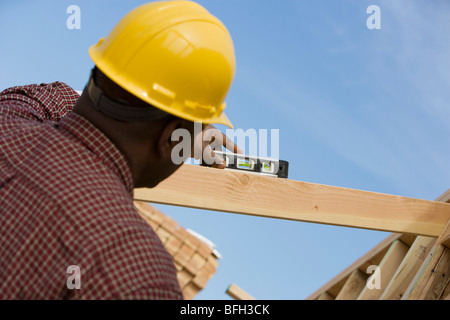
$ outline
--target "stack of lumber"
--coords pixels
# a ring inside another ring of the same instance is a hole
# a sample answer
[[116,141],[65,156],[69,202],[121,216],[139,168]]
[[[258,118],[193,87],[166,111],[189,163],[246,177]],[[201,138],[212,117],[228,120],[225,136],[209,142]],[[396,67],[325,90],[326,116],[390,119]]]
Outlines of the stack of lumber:
[[147,203],[139,201],[134,202],[136,208],[141,215],[149,224],[159,237],[167,250],[173,257],[175,266],[177,270],[177,276],[183,293],[184,299],[191,300],[205,287],[207,282],[215,273],[218,266],[218,256],[215,250],[207,243],[195,235],[179,225],[177,222]]

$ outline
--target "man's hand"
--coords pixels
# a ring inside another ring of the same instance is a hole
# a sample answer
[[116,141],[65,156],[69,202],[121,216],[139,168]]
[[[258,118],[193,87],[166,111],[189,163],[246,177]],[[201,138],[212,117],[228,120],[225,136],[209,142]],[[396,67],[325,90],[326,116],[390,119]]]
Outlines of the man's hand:
[[222,147],[224,147],[228,150],[234,153],[238,153],[242,154],[243,152],[238,146],[223,133],[212,125],[203,125],[203,130],[194,137],[192,152],[191,156],[197,160],[201,159],[215,168],[224,169],[226,166],[222,158],[214,153],[214,150],[222,150]]

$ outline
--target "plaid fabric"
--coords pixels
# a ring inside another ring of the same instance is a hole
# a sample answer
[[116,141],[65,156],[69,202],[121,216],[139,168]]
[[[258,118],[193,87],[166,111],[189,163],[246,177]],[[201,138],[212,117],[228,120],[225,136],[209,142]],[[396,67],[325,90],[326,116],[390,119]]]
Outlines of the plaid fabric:
[[[78,93],[59,81],[51,84],[32,85],[10,88],[0,93],[0,298],[5,299],[182,299],[172,259],[153,230],[138,214],[133,204],[132,193],[133,189],[131,172],[125,158],[107,137],[81,116],[70,112],[78,99]],[[73,273],[69,266],[78,266],[80,273]],[[80,290],[75,284],[79,275]]]

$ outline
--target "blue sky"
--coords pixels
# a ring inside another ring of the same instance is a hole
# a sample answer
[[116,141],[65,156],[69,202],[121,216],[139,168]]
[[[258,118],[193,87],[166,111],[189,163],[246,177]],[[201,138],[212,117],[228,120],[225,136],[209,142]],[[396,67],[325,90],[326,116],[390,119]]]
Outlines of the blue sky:
[[[296,1],[252,0],[212,0],[198,2],[223,21],[232,35],[236,50],[237,66],[236,77],[228,97],[227,114],[237,129],[280,129],[280,158],[290,161],[290,179],[433,200],[449,188],[450,136],[450,58],[450,2],[442,0],[426,1],[410,0],[383,1],[345,0]],[[160,209],[183,225],[205,236],[215,243],[223,257],[216,274],[197,298],[202,299],[230,299],[224,293],[229,283],[235,283],[258,299],[304,299],[388,235],[383,232],[253,217],[157,205]],[[3,32],[0,47],[0,89],[22,84],[62,81],[79,90],[83,89],[93,65],[86,50],[107,34],[124,14],[146,1],[93,0],[47,0],[43,1],[3,0],[0,4],[0,28]],[[77,4],[81,10],[81,30],[70,30],[66,28],[67,6]],[[381,30],[370,30],[366,27],[367,7],[374,4],[381,8]]]

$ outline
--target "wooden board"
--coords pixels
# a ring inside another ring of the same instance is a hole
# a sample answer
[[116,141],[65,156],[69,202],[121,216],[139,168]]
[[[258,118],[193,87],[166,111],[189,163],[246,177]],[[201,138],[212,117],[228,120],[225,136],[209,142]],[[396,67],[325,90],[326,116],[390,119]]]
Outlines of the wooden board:
[[450,281],[450,250],[443,246],[438,244],[435,244],[413,280],[401,300],[436,300],[445,299],[448,294],[447,287]]
[[256,299],[235,284],[231,284],[227,289],[226,292],[229,296],[236,300],[254,300]]
[[335,300],[335,297],[331,295],[327,292],[323,292],[318,298],[317,300]]
[[364,288],[366,284],[367,278],[368,278],[366,274],[362,272],[358,269],[355,269],[352,273],[348,278],[338,295],[336,296],[335,300],[352,300],[356,299]]
[[317,299],[318,296],[324,292],[328,292],[332,295],[337,296],[340,291],[346,280],[354,270],[358,269],[362,272],[366,272],[369,265],[376,265],[380,262],[392,243],[394,241],[398,239],[403,235],[400,234],[391,234],[386,238],[382,240],[382,241],[353,263],[316,291],[306,298],[308,300],[312,300]]
[[[433,269],[428,266],[431,255],[420,266],[419,270],[415,272],[416,266],[413,261],[407,261],[407,255],[413,256],[418,255],[423,262],[423,254],[438,249],[432,245],[436,242],[436,238],[427,238],[433,241],[425,248],[422,247],[429,241],[423,240],[427,237],[417,237],[411,234],[394,234],[390,235],[327,283],[306,298],[310,300],[318,299],[324,292],[334,297],[338,294],[351,273],[356,269],[366,272],[368,266],[380,263],[387,251],[388,246],[398,239],[410,247],[411,247],[395,274],[389,286],[393,286],[392,291],[385,294],[391,297],[380,297],[383,299],[399,299],[397,298],[407,299],[413,289],[424,272],[422,269],[428,267],[428,272],[432,272]],[[441,201],[450,202],[450,189],[435,200]],[[445,296],[450,289],[450,284],[448,284],[442,295]],[[445,236],[448,227],[448,223],[443,232],[439,238]],[[436,257],[433,266],[436,266],[438,260]],[[409,287],[405,290],[405,286]],[[414,277],[411,282],[411,277]]]
[[449,189],[441,195],[436,199],[436,201],[443,202],[445,202],[450,203],[450,189]]
[[138,200],[164,204],[274,218],[319,223],[342,226],[432,236],[439,236],[450,217],[450,204],[371,192],[270,177],[233,170],[223,170],[192,165],[183,165],[177,172],[154,188],[135,189],[134,198]]
[[440,235],[437,242],[441,245],[442,245],[450,249],[450,218],[449,220],[444,228],[443,232]]
[[[450,280],[450,249],[448,248],[450,245],[447,240],[450,232],[450,218],[434,245],[431,249],[426,258],[415,275],[402,298],[403,301],[408,299],[413,300],[429,300],[446,299],[450,290],[449,286]],[[450,189],[436,200],[439,201],[450,202]]]
[[393,276],[391,281],[380,298],[380,300],[400,300],[420,267],[434,244],[437,238],[419,236],[410,248],[402,262]]
[[395,240],[390,247],[388,251],[378,266],[380,271],[380,288],[370,288],[366,286],[359,296],[357,300],[378,300],[381,296],[383,292],[386,288],[405,256],[408,251],[409,247],[399,240]]
[[[450,218],[447,222],[440,235],[437,242],[442,245],[450,249]],[[439,197],[436,201],[438,201],[450,203],[450,188],[449,190]]]

